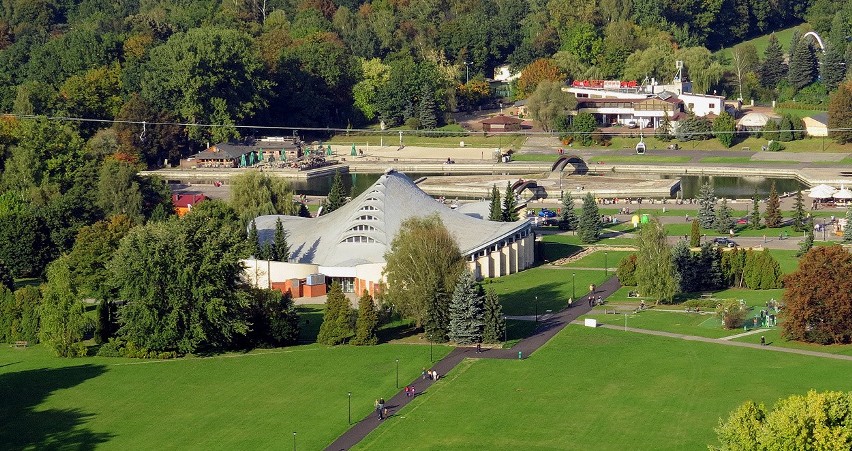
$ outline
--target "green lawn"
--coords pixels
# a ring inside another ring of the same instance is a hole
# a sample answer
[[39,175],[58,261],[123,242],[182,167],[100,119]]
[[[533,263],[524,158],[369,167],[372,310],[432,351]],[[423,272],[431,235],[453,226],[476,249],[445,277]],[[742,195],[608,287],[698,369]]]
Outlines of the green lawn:
[[[774,33],[780,45],[785,52],[789,51],[790,42],[795,29],[799,29],[801,33],[807,32],[811,28],[806,24],[799,25],[776,31]],[[758,54],[759,55],[763,56],[765,50],[768,45],[770,33],[752,39],[744,42],[753,44]],[[731,59],[731,48],[726,48],[717,52],[717,54],[721,54],[726,58]]]
[[[71,449],[100,447],[112,449],[279,449],[292,442],[292,432],[296,430],[299,449],[322,449],[347,429],[347,392],[352,392],[352,419],[357,420],[371,412],[375,398],[392,396],[396,391],[395,359],[399,359],[400,384],[404,384],[419,376],[422,367],[430,365],[430,346],[386,345],[369,347],[344,346],[331,348],[314,345],[258,351],[245,354],[230,354],[209,358],[189,358],[166,361],[152,361],[104,358],[65,359],[53,357],[42,345],[19,350],[0,346],[0,419],[4,433],[0,434],[0,449]],[[436,360],[448,353],[450,348],[436,345],[432,350]]]
[[594,268],[608,268],[610,273],[614,273],[615,269],[620,261],[631,254],[636,253],[633,251],[597,251],[574,262],[563,265],[563,267]]
[[852,390],[852,362],[770,352],[637,334],[600,328],[592,329],[572,324],[527,360],[466,360],[433,387],[367,437],[356,449],[373,450],[404,448],[410,450],[463,449],[512,450],[516,449],[535,450],[555,449],[600,450],[646,449],[662,450],[706,449],[708,444],[717,444],[713,427],[746,399],[771,404],[778,399],[810,390]]
[[[593,283],[599,285],[605,280],[603,271],[592,271],[561,269],[552,269],[545,267],[536,267],[522,272],[494,279],[487,279],[484,285],[485,289],[493,289],[499,297],[505,315],[534,315],[536,311],[540,314],[548,310],[557,311],[567,306],[568,299],[575,294],[578,299],[587,294],[589,285]],[[576,286],[572,292],[572,279]],[[610,271],[610,277],[615,272]]]
[[759,343],[761,334],[765,337],[767,343],[771,346],[799,349],[836,354],[848,355],[852,356],[852,345],[823,345],[803,343],[802,342],[788,341],[781,337],[781,328],[777,327],[761,333],[750,335],[734,339],[736,341],[752,343]]
[[[707,313],[703,314],[695,313],[657,311],[655,308],[637,313],[628,313],[626,320],[627,326],[643,329],[656,330],[680,334],[700,336],[710,338],[719,338],[737,334],[743,331],[739,329],[733,330],[726,330],[721,327],[721,322],[715,314]],[[604,314],[603,308],[596,308],[593,312],[583,317],[594,318],[600,323],[621,326],[625,326],[625,314],[621,311],[617,314]],[[682,308],[670,306],[673,310],[682,310]],[[660,306],[659,309],[665,309],[669,306]]]
[[[403,143],[408,146],[439,147],[460,147],[460,142],[464,142],[466,147],[500,148],[507,149],[519,149],[526,139],[525,135],[490,135],[486,137],[481,133],[469,134],[470,135],[459,133],[454,136],[435,137],[427,136],[417,136],[405,134],[403,138]],[[336,135],[325,144],[349,144],[378,146],[382,140],[386,146],[397,146],[399,142],[398,131],[391,130],[384,133],[352,135]]]

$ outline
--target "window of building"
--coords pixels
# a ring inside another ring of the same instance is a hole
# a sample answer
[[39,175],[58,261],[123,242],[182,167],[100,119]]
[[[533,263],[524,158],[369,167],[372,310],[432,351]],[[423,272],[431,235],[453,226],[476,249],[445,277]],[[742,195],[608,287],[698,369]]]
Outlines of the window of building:
[[370,237],[359,235],[355,235],[357,236],[351,236],[346,238],[343,242],[350,243],[377,243],[375,242],[377,241]]
[[353,293],[355,290],[355,279],[352,277],[330,277],[331,283],[338,282],[341,286],[342,291],[345,293]]
[[378,211],[378,208],[375,207],[371,205],[365,205],[359,210],[362,211]]
[[374,231],[376,230],[373,226],[361,224],[359,224],[349,229],[349,231]]
[[715,108],[715,104],[714,103],[710,103],[709,106],[710,109],[714,109]]
[[364,215],[357,217],[356,220],[367,221],[378,221],[378,218],[374,216],[370,215]]

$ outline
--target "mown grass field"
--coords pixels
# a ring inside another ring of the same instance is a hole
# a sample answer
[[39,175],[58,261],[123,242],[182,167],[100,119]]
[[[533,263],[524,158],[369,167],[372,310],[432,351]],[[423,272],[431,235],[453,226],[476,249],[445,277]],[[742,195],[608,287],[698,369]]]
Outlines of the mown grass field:
[[[801,24],[799,25],[780,30],[774,32],[784,52],[788,52],[794,31],[794,30],[798,29],[802,34],[810,30],[810,26],[806,24]],[[744,42],[754,45],[757,52],[762,58],[769,41],[770,34],[760,36]],[[726,48],[718,51],[717,54],[721,54],[724,58],[731,58],[731,48]]]
[[706,449],[708,444],[717,444],[713,428],[737,406],[748,399],[769,404],[780,398],[810,390],[852,390],[852,362],[776,353],[760,349],[748,349],[571,325],[529,358],[523,361],[467,360],[366,438],[356,449],[363,450],[407,449],[414,450],[456,449],[524,450],[609,450],[642,449],[665,450]]
[[[425,135],[417,136],[407,133],[403,135],[403,143],[407,146],[438,147],[459,147],[461,142],[465,142],[465,147],[471,147],[517,149],[526,141],[526,135],[485,135],[481,133],[474,133],[467,135],[456,130],[447,130],[455,135],[438,137]],[[386,146],[399,146],[399,132],[391,130],[381,134],[364,134],[336,135],[326,143],[340,145],[354,143],[359,146],[378,146],[381,142]]]
[[[164,449],[290,449],[296,431],[298,449],[322,449],[348,428],[348,392],[352,392],[352,419],[357,420],[371,412],[375,398],[392,396],[396,391],[395,359],[399,359],[400,383],[404,384],[419,376],[422,367],[430,365],[429,346],[385,345],[369,347],[344,346],[331,348],[315,345],[257,351],[245,354],[228,354],[210,358],[189,358],[166,361],[147,361],[106,358],[64,359],[54,357],[42,346],[20,349],[0,348],[0,449]],[[450,349],[436,344],[432,350],[436,360],[444,356]]]

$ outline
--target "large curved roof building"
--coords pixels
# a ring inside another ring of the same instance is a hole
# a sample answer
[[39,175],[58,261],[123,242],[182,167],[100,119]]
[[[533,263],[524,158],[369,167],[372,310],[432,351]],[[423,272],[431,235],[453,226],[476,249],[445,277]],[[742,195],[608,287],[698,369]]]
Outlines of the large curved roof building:
[[267,274],[253,277],[259,286],[289,283],[289,288],[296,294],[294,279],[319,280],[325,279],[307,275],[319,274],[341,282],[345,291],[361,292],[364,288],[373,293],[377,284],[381,282],[385,256],[404,221],[412,217],[421,217],[437,214],[455,239],[471,270],[478,278],[499,276],[517,272],[532,266],[534,239],[530,222],[525,220],[509,223],[478,219],[447,207],[424,192],[402,173],[389,169],[371,187],[339,209],[317,218],[306,218],[282,215],[259,216],[255,221],[261,241],[272,241],[275,232],[276,222],[280,219],[286,232],[291,251],[289,263],[245,261],[253,276],[266,270]]

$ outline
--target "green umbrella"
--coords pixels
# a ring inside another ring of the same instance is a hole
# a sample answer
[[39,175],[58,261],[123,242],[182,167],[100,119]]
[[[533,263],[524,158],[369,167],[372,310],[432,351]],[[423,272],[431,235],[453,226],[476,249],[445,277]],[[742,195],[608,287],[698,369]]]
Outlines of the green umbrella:
[[260,162],[264,161],[264,157],[263,150],[264,149],[260,148],[258,154],[258,161]]
[[242,156],[241,154],[240,165],[238,166],[242,167],[246,167],[246,156],[244,153]]
[[328,145],[327,148],[327,155],[332,155],[332,150],[331,145]]
[[356,151],[356,147],[354,143],[352,145],[351,152],[351,156],[355,156],[357,155]]

